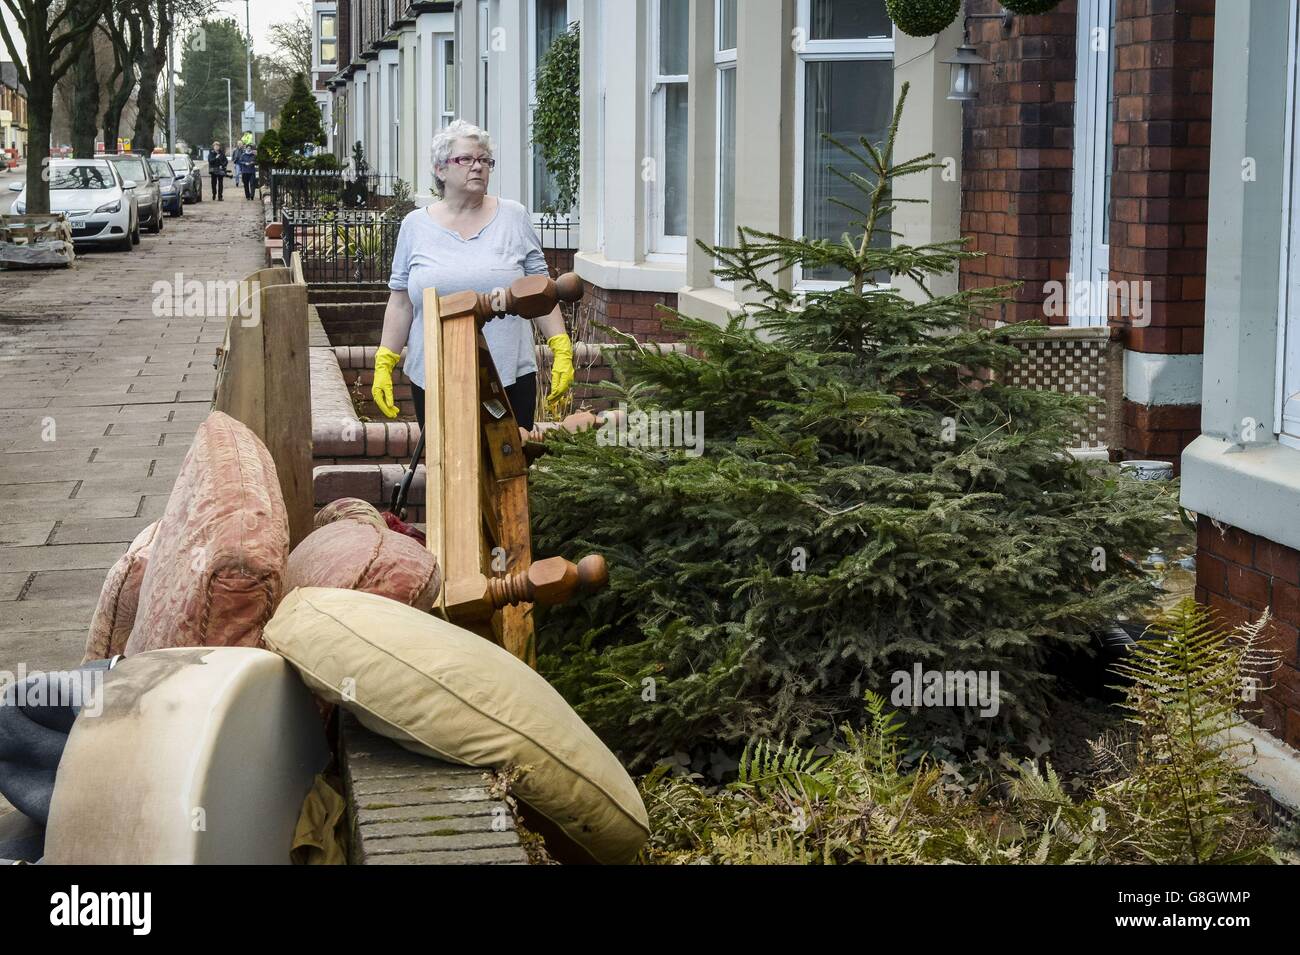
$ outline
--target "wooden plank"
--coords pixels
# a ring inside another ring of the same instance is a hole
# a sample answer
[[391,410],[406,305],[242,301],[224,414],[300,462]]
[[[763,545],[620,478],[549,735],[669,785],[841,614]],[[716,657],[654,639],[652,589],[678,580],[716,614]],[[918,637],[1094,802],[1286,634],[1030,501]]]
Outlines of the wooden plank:
[[242,302],[227,319],[223,356],[213,409],[230,415],[243,423],[264,441],[265,427],[265,374],[263,336],[264,326],[261,321],[245,322],[239,313],[245,310]]
[[[507,574],[528,569],[532,561],[529,512],[527,490],[527,473],[497,481],[497,513],[499,532],[499,545],[505,548],[507,556]],[[535,668],[536,660],[532,603],[505,606],[501,611],[502,625],[501,640],[502,646],[517,657]]]
[[263,326],[264,406],[272,411],[264,419],[262,438],[274,461],[289,521],[290,546],[294,547],[313,530],[312,437],[307,321],[307,290],[305,285],[280,284],[262,289],[260,321]]
[[444,448],[442,392],[442,324],[438,297],[435,289],[429,288],[424,292],[423,315],[425,377],[425,469],[426,545],[434,555],[443,581],[439,597],[439,606],[445,616],[447,603],[446,526],[443,491],[444,479]]
[[447,606],[454,619],[478,619],[491,615],[491,608],[484,603],[488,581],[483,573],[481,515],[478,506],[480,473],[484,465],[481,447],[477,350],[477,322],[473,313],[442,315],[442,423],[444,435],[445,537]]

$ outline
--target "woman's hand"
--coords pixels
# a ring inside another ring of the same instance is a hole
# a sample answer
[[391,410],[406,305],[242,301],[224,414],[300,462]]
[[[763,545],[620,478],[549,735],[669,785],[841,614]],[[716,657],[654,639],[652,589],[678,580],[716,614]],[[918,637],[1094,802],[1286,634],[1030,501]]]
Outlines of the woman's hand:
[[548,412],[553,417],[557,416],[561,403],[561,399],[566,395],[572,386],[574,379],[573,350],[572,342],[567,334],[562,333],[553,336],[547,340],[547,345],[552,349],[553,357],[551,379],[551,390],[546,399]]
[[394,401],[393,392],[392,371],[401,357],[397,353],[381,345],[376,355],[372,396],[376,404],[384,415],[390,419],[398,417],[398,410]]

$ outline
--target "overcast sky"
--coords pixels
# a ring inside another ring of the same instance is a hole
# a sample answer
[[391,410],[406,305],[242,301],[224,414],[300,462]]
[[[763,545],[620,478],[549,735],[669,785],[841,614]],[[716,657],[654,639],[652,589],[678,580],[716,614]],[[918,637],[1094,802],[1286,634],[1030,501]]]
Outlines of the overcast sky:
[[[253,38],[253,45],[255,53],[264,54],[269,52],[268,30],[271,24],[293,18],[300,8],[311,6],[301,0],[251,0],[248,4],[248,17]],[[217,4],[219,16],[233,15],[242,26],[245,21],[245,0],[222,0]],[[0,4],[0,15],[4,15],[14,40],[21,45],[22,41],[4,4]],[[10,60],[10,55],[0,39],[0,60]]]

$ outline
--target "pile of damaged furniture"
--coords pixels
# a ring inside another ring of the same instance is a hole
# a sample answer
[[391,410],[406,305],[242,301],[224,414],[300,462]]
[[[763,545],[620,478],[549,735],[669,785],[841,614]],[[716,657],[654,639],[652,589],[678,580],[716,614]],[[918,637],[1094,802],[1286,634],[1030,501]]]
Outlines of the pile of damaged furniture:
[[[411,537],[392,530],[372,507],[360,501],[338,501],[316,514],[315,529],[290,552],[286,512],[271,456],[250,429],[222,412],[213,412],[199,428],[161,519],[141,533],[108,575],[90,630],[83,673],[95,676],[96,696],[71,706],[0,705],[0,792],[22,812],[0,837],[0,853],[12,860],[66,864],[163,863],[268,863],[343,861],[348,824],[335,776],[340,722],[347,720],[425,760],[510,774],[512,795],[556,859],[618,864],[633,861],[648,834],[646,813],[636,787],[620,763],[543,678],[503,648],[434,614],[440,575],[433,555]],[[486,829],[502,825],[494,812],[475,822]]]

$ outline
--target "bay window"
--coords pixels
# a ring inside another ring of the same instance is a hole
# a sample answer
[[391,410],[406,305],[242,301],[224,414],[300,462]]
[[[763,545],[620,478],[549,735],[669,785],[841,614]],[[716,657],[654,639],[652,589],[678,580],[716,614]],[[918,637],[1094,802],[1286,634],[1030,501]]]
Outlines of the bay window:
[[651,6],[653,55],[650,68],[653,163],[651,174],[644,176],[647,182],[651,250],[660,253],[684,253],[686,248],[687,220],[687,160],[689,43],[689,0],[658,0]]
[[720,245],[733,246],[737,242],[735,214],[737,34],[737,0],[716,0],[715,64],[717,75],[717,201],[715,242]]
[[[796,94],[796,162],[799,187],[796,191],[796,221],[804,236],[838,242],[843,234],[861,235],[861,216],[832,200],[864,207],[867,201],[843,176],[865,173],[856,160],[826,140],[828,136],[860,152],[860,136],[875,144],[884,141],[892,117],[894,102],[893,75],[894,41],[884,0],[799,0],[799,22],[801,42],[797,43]],[[846,281],[847,275],[837,270],[821,269],[796,276],[803,287],[830,287]],[[871,244],[887,248],[891,243],[887,216],[879,225]]]

